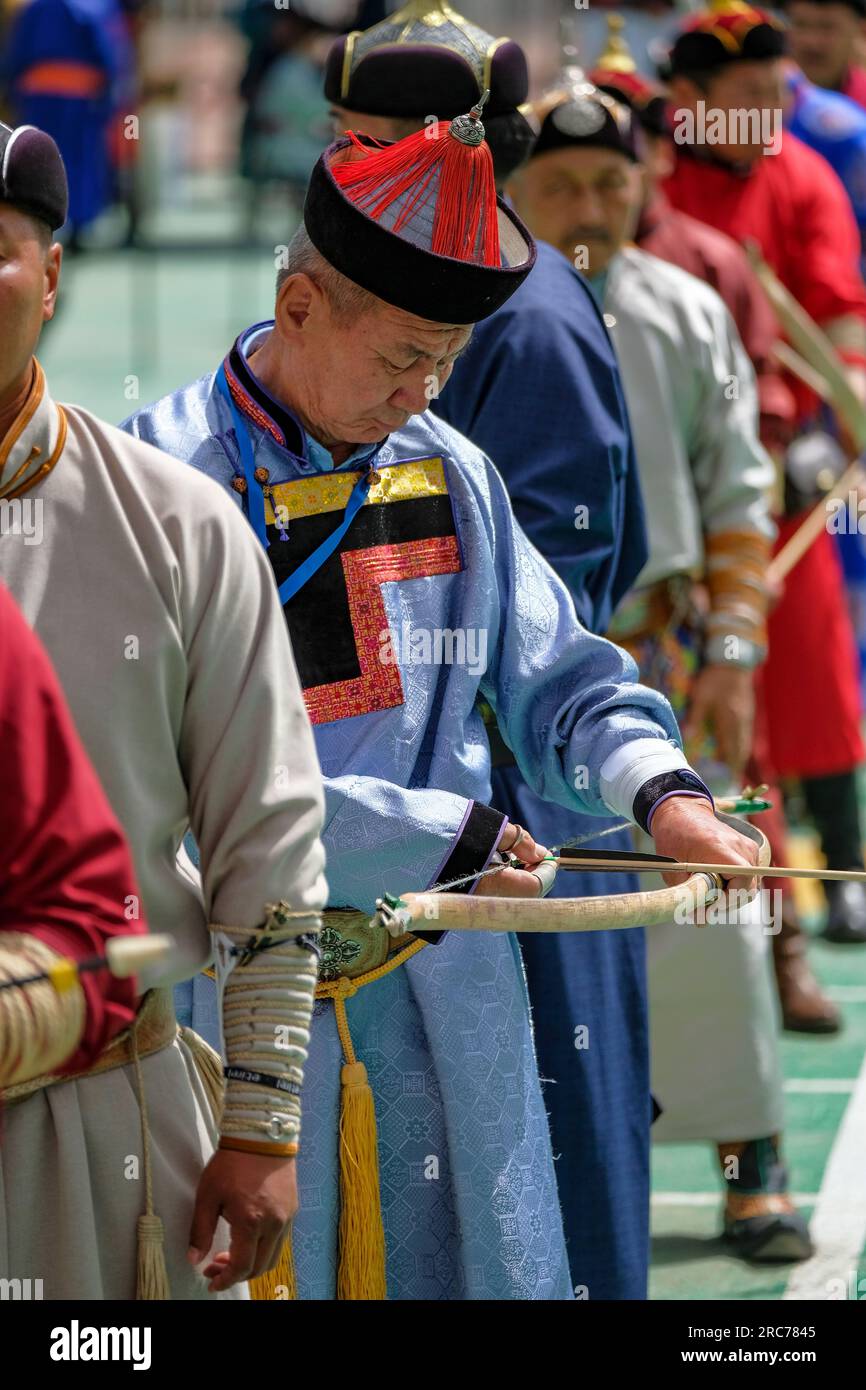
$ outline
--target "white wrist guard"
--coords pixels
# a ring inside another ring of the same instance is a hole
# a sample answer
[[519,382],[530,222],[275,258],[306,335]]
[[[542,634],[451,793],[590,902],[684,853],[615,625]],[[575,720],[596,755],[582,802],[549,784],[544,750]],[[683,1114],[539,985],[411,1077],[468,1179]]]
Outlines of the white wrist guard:
[[317,912],[293,911],[284,902],[266,905],[266,922],[259,928],[211,927],[215,937],[217,978],[221,988],[226,1093],[221,1128],[221,1146],[251,1152],[289,1156],[297,1152],[300,1129],[300,1097],[318,969],[318,937],[322,920]]

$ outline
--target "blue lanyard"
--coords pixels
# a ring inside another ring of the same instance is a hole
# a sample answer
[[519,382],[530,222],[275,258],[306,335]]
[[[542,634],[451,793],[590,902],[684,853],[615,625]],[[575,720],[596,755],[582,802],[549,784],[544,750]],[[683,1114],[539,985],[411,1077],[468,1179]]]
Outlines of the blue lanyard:
[[[356,515],[366,500],[371,483],[372,466],[359,477],[352,490],[341,523],[277,588],[283,605],[301,589],[335,551],[348,531]],[[226,381],[225,366],[223,362],[216,374],[216,385],[230,408],[247,488],[248,519],[265,551],[269,550],[263,490],[255,478],[255,467],[251,439]]]

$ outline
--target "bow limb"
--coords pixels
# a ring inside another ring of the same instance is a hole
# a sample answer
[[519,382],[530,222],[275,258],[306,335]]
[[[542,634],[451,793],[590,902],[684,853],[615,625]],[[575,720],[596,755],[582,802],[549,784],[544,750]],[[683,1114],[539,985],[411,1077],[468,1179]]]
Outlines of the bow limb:
[[437,930],[474,930],[524,932],[582,932],[658,925],[699,910],[719,896],[718,882],[710,875],[696,874],[683,884],[658,890],[580,898],[528,899],[441,893],[408,893],[401,896],[400,917],[406,931],[429,929],[432,922]]
[[[557,933],[625,929],[640,926],[658,926],[673,920],[703,924],[703,909],[723,892],[722,880],[713,874],[695,873],[682,884],[633,893],[577,898],[530,899],[448,893],[405,893],[387,913],[394,912],[389,930],[428,931],[432,922],[435,930],[477,930]],[[762,830],[741,818],[716,811],[717,818],[756,843],[758,866],[768,866],[771,856],[769,844]]]

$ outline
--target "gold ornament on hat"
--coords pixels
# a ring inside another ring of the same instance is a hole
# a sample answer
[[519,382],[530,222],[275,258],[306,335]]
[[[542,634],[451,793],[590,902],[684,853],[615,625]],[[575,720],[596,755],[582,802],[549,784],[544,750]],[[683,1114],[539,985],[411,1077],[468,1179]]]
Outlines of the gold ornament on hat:
[[347,35],[341,81],[341,95],[344,100],[348,97],[352,74],[363,59],[371,53],[384,47],[399,45],[433,43],[438,47],[448,48],[462,58],[473,71],[481,93],[490,87],[493,56],[499,48],[510,41],[508,37],[491,38],[488,33],[461,15],[444,0],[409,0],[406,4],[383,21],[364,31],[354,31]]
[[637,66],[622,32],[624,28],[624,20],[619,14],[613,14],[608,17],[608,37],[606,46],[596,61],[595,67],[611,73],[631,74],[637,72]]

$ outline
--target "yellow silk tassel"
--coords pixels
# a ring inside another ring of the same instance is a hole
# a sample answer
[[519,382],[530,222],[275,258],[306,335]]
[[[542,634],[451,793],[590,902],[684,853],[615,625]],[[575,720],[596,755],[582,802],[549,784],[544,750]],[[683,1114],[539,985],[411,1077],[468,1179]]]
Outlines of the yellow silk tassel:
[[[374,1101],[365,1065],[356,1058],[349,1028],[345,1000],[366,985],[382,978],[424,948],[424,940],[414,940],[378,968],[354,979],[343,977],[318,984],[315,997],[334,1001],[336,1023],[346,1063],[341,1069],[341,1108],[339,1138],[340,1191],[340,1215],[338,1233],[337,1300],[387,1300],[386,1255],[379,1180],[378,1147]],[[253,1299],[274,1299],[278,1285],[287,1286],[289,1298],[298,1298],[290,1235],[284,1245],[276,1270],[250,1282]]]
[[345,1059],[341,1072],[340,1163],[340,1192],[341,1204],[338,1239],[337,1300],[387,1300],[386,1253],[379,1180],[377,1130],[373,1096],[364,1064],[357,1060],[350,1032],[345,1001],[359,989],[380,979],[423,949],[426,943],[422,940],[414,940],[378,968],[354,979],[342,977],[335,981],[319,983],[316,993],[318,998],[331,997],[334,1003],[336,1023]]
[[276,1267],[263,1275],[251,1280],[249,1284],[251,1296],[254,1300],[269,1301],[278,1300],[296,1300],[298,1296],[292,1246],[291,1231],[283,1243]]
[[[380,1198],[376,1119],[373,1098],[364,1064],[351,1059],[341,1070],[340,1185],[339,1257],[337,1280],[337,1300],[383,1300],[387,1298],[385,1263],[385,1241]],[[337,1010],[345,1012],[343,1000],[335,1000]]]

